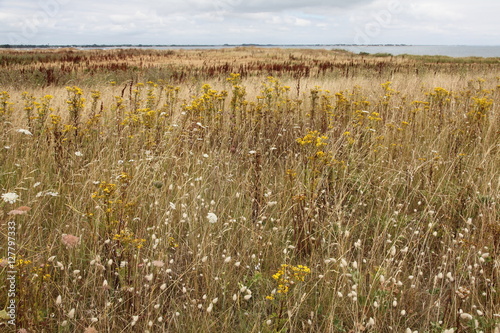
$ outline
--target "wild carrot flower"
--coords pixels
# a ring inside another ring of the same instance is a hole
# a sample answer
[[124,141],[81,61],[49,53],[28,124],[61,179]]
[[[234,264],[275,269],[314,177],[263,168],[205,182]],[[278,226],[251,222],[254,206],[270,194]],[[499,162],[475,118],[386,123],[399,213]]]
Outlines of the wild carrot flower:
[[31,208],[27,206],[21,206],[17,208],[8,212],[8,215],[19,215],[26,214]]
[[4,202],[12,204],[16,202],[18,200],[19,196],[19,195],[13,192],[8,192],[10,193],[6,193],[2,194],[2,198],[4,201]]
[[155,260],[152,262],[153,266],[158,267],[160,268],[164,266],[165,263],[163,261],[159,260]]
[[62,237],[62,242],[69,250],[69,248],[73,248],[79,245],[80,239],[79,237],[73,235],[67,234],[63,234]]
[[216,214],[209,212],[206,217],[207,217],[208,221],[208,222],[213,224],[217,222],[218,218]]

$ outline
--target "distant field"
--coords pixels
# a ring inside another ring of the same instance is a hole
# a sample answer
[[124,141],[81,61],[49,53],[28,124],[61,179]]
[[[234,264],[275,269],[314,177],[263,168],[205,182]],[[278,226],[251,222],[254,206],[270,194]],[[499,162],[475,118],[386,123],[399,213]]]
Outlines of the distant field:
[[[243,48],[212,50],[0,50],[0,280],[0,304],[5,304],[5,312],[0,310],[0,330],[15,331],[7,305],[15,298],[15,325],[30,332],[496,332],[500,331],[500,163],[499,142],[500,65],[497,58],[458,58],[351,54],[345,51]],[[15,270],[15,285],[8,279]]]

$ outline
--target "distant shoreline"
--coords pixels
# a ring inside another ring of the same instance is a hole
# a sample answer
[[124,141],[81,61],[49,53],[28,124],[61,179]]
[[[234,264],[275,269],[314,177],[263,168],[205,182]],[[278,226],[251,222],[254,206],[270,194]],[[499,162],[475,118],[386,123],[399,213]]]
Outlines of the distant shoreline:
[[306,48],[315,47],[500,47],[500,45],[478,45],[456,44],[451,45],[431,44],[395,44],[391,43],[383,44],[349,44],[345,43],[325,44],[262,44],[245,43],[241,44],[53,44],[0,44],[0,48],[84,48],[146,48],[165,47],[172,48],[177,47],[181,48],[192,47],[198,47],[202,48],[211,47],[215,48],[232,47],[302,47]]
[[80,50],[107,49],[150,49],[165,50],[188,49],[226,49],[244,47],[267,48],[298,49],[313,49],[342,50],[356,54],[364,54],[392,56],[404,55],[427,56],[445,56],[457,58],[471,57],[492,58],[500,58],[500,45],[423,45],[401,44],[344,44],[340,43],[336,44],[257,44],[246,43],[242,44],[138,44],[93,44],[43,45],[39,44],[25,45],[10,45],[8,44],[0,45],[0,50],[41,50],[76,49]]
[[57,45],[44,44],[46,45],[38,44],[27,45],[23,44],[19,45],[3,44],[0,48],[14,48],[18,49],[23,48],[144,48],[167,47],[177,47],[181,48],[190,47],[201,47],[199,48],[212,47],[216,48],[223,47],[306,47],[304,48],[313,47],[339,47],[346,46],[350,47],[355,46],[361,47],[368,46],[415,46],[417,45],[403,44],[66,44],[55,44]]

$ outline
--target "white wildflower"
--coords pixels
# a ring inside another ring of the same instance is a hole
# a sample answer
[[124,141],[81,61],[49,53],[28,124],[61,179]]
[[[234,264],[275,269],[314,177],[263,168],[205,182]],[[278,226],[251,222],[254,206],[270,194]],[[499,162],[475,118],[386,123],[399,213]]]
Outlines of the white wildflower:
[[18,201],[19,195],[13,192],[8,192],[10,193],[6,193],[2,194],[2,198],[4,201],[4,202],[12,204]]
[[358,239],[354,244],[355,248],[359,248],[357,249],[361,248],[361,245],[362,243],[360,239]]
[[211,212],[209,212],[206,217],[207,217],[208,221],[208,222],[213,224],[217,222],[218,218],[217,215]]

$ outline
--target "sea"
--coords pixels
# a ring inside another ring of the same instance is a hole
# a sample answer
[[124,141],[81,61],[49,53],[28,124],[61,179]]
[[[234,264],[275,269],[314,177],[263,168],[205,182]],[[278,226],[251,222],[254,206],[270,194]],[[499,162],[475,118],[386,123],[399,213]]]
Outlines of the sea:
[[453,57],[500,57],[500,46],[481,46],[459,45],[384,45],[362,46],[356,46],[338,47],[355,53],[365,52],[370,54],[381,53],[388,53],[394,55],[408,54],[413,55],[437,55]]
[[267,44],[207,45],[145,45],[141,44],[137,45],[132,44],[118,45],[65,45],[53,46],[45,45],[41,46],[27,47],[32,49],[43,48],[61,48],[72,47],[78,49],[122,49],[135,48],[165,50],[188,49],[224,49],[240,47],[276,48],[299,49],[321,49],[332,50],[336,49],[345,50],[355,53],[381,54],[400,55],[406,54],[410,55],[433,56],[466,57],[500,58],[500,45],[412,45],[398,44],[370,45],[326,44],[297,44],[289,45]]
[[356,53],[367,53],[371,54],[384,53],[395,55],[409,54],[410,55],[437,55],[453,57],[500,57],[500,45],[495,46],[467,45],[336,45],[328,45],[324,44],[318,45],[278,45],[244,44],[242,45],[193,45],[151,46],[147,46],[148,48],[161,49],[212,49],[231,48],[243,46],[250,46],[274,48],[320,49],[341,49]]

